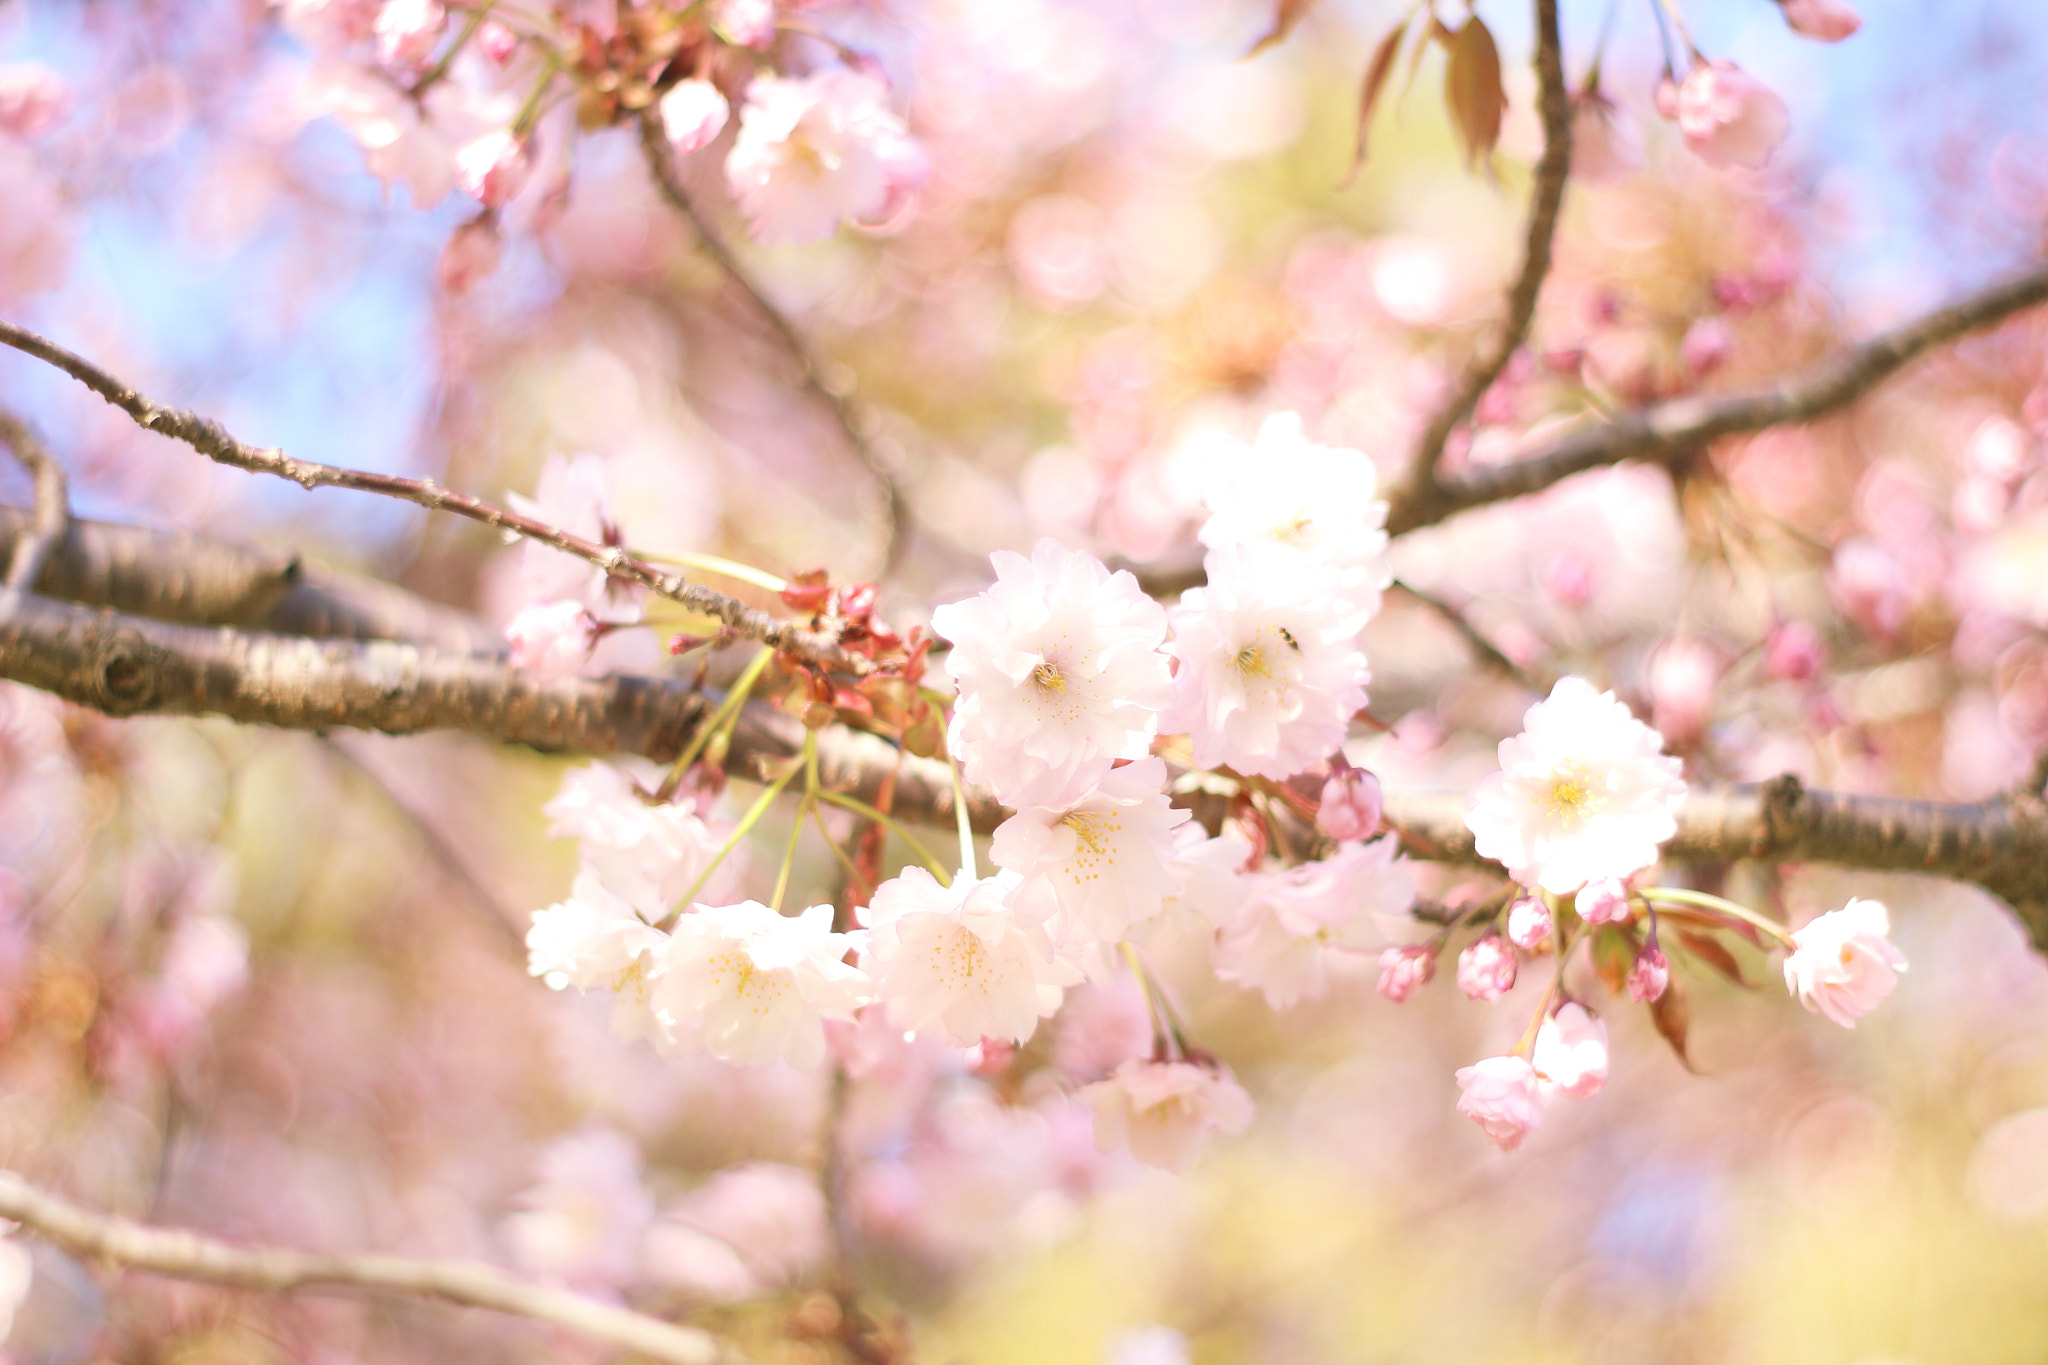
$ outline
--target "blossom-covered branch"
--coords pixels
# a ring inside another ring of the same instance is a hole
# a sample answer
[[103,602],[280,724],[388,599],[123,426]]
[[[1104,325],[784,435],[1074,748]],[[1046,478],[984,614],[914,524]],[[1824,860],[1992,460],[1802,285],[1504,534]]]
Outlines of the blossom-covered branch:
[[796,324],[771,300],[689,195],[674,170],[670,144],[654,119],[644,114],[639,119],[643,151],[651,175],[664,200],[688,221],[704,253],[747,299],[773,331],[798,368],[800,381],[829,411],[855,457],[879,486],[885,501],[882,555],[883,573],[894,566],[906,547],[910,508],[901,487],[870,440],[864,419],[845,390],[827,379],[824,368]]
[[365,1292],[431,1299],[528,1318],[670,1365],[736,1365],[744,1358],[710,1334],[565,1291],[525,1282],[485,1264],[379,1255],[322,1254],[276,1248],[240,1247],[187,1231],[158,1228],[96,1212],[43,1191],[16,1174],[0,1170],[0,1214],[80,1258],[170,1277],[269,1292]]
[[1850,347],[1807,370],[1765,386],[1732,394],[1688,396],[1619,415],[1612,421],[1570,432],[1509,463],[1471,468],[1455,477],[1416,483],[1391,500],[1388,531],[1395,536],[1439,521],[1459,511],[1540,491],[1574,474],[1631,459],[1672,460],[1723,436],[1813,420],[1848,405],[1930,350],[2048,300],[2048,266],[2041,266],[1992,286],[1908,324]]
[[219,424],[191,412],[157,404],[103,369],[27,330],[0,321],[0,341],[59,368],[132,417],[143,428],[178,439],[219,464],[284,478],[310,489],[326,486],[375,493],[469,518],[585,560],[616,579],[641,586],[688,608],[711,616],[733,630],[803,660],[858,675],[869,671],[868,662],[843,650],[836,641],[768,615],[729,596],[667,573],[617,547],[600,544],[523,515],[444,488],[431,479],[412,479],[338,467],[294,458],[277,449],[252,447],[231,436]]
[[6,444],[33,479],[35,505],[32,513],[6,553],[0,555],[0,582],[10,588],[26,588],[35,581],[56,542],[63,536],[69,518],[67,485],[62,467],[23,421],[9,413],[0,412],[0,443]]
[[1557,0],[1536,0],[1536,63],[1544,146],[1535,170],[1522,265],[1506,296],[1507,314],[1500,328],[1474,353],[1449,396],[1430,421],[1419,440],[1408,474],[1410,490],[1396,498],[1395,505],[1427,494],[1437,480],[1437,467],[1451,433],[1468,417],[1526,337],[1544,281],[1552,263],[1552,249],[1571,164],[1571,102],[1564,71]]

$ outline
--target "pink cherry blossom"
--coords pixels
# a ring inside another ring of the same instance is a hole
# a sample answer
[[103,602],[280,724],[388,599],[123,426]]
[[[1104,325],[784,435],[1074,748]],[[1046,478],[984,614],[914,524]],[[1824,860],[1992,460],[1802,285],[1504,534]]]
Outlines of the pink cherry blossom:
[[861,946],[865,935],[832,933],[833,907],[816,905],[795,916],[784,916],[757,901],[725,906],[695,905],[678,919],[653,969],[653,1006],[674,1028],[681,1050],[706,1052],[721,1060],[753,1064],[777,1059],[799,1067],[813,1067],[825,1057],[824,1019],[850,1020],[871,993],[866,973],[843,962],[847,952]]
[[1378,834],[1384,803],[1380,782],[1372,773],[1347,765],[1333,773],[1324,785],[1316,818],[1318,826],[1331,837],[1340,841],[1369,839]]
[[1571,173],[1575,180],[1594,184],[1621,180],[1640,169],[1643,159],[1641,138],[1632,115],[1597,91],[1572,96]]
[[1133,1059],[1120,1065],[1111,1078],[1081,1088],[1077,1095],[1094,1110],[1096,1141],[1104,1152],[1126,1148],[1141,1162],[1176,1172],[1186,1172],[1198,1156],[1210,1129],[1237,1134],[1249,1125],[1253,1111],[1252,1101],[1225,1069],[1189,1063]]
[[1702,62],[1694,67],[1677,90],[1675,119],[1689,149],[1710,165],[1760,168],[1784,139],[1790,126],[1786,104],[1776,93],[1735,66],[1724,62]]
[[386,65],[403,69],[423,67],[438,46],[447,23],[447,13],[442,0],[385,0],[374,24],[379,58]]
[[1498,935],[1488,934],[1467,947],[1459,956],[1456,982],[1468,998],[1484,1002],[1496,1001],[1513,987],[1517,976],[1518,962],[1512,947]]
[[1554,934],[1554,918],[1547,904],[1539,897],[1523,896],[1516,898],[1509,907],[1507,919],[1507,936],[1516,946],[1533,953],[1547,951]]
[[607,1127],[591,1126],[557,1140],[542,1153],[538,1182],[519,1197],[524,1209],[507,1217],[502,1230],[518,1263],[528,1271],[591,1286],[616,1286],[628,1282],[639,1269],[643,1236],[652,1221],[655,1208],[642,1183],[640,1150],[629,1136]]
[[664,1047],[672,1038],[672,1028],[653,1010],[649,995],[649,973],[668,938],[634,913],[633,907],[606,888],[594,874],[585,871],[577,877],[569,899],[536,912],[526,938],[530,975],[541,977],[552,990],[605,988],[617,993],[613,1030],[623,1039],[645,1037]]
[[1657,947],[1646,947],[1637,956],[1625,981],[1625,988],[1631,1000],[1640,1003],[1649,1003],[1661,998],[1670,985],[1670,969],[1667,957]]
[[77,226],[56,181],[27,146],[0,136],[0,185],[6,186],[6,209],[0,213],[0,301],[9,303],[58,287],[69,271]]
[[1384,948],[1379,958],[1381,970],[1376,989],[1378,993],[1397,1004],[1404,1003],[1415,996],[1434,977],[1436,966],[1436,952],[1431,945],[1406,945]]
[[755,239],[767,244],[793,244],[822,240],[842,221],[870,222],[888,219],[928,174],[928,162],[899,117],[887,108],[887,88],[873,76],[834,68],[800,79],[763,76],[749,84],[739,134],[725,165],[729,187],[747,217]]
[[1622,881],[1616,878],[1603,878],[1587,883],[1577,894],[1574,901],[1574,910],[1585,924],[1626,923],[1632,914],[1628,889]]
[[960,1047],[975,1046],[986,1036],[1023,1041],[1033,1035],[1039,1019],[1057,1011],[1066,986],[1079,982],[1080,972],[1055,959],[1041,927],[1019,917],[1010,905],[1019,881],[1010,873],[979,880],[960,874],[945,888],[924,868],[912,866],[879,887],[865,917],[872,930],[863,963],[875,980],[875,992],[898,1027]]
[[698,1296],[724,1301],[753,1298],[797,1283],[823,1263],[830,1252],[829,1214],[816,1172],[776,1162],[756,1161],[723,1169],[667,1207],[647,1235],[646,1268],[652,1277]]
[[1328,973],[1334,959],[1371,952],[1391,938],[1408,936],[1414,927],[1408,915],[1417,893],[1407,861],[1397,858],[1397,840],[1385,837],[1366,843],[1345,843],[1327,860],[1302,864],[1279,873],[1246,875],[1251,894],[1215,940],[1214,960],[1217,977],[1263,993],[1270,1006],[1281,1009],[1303,998],[1319,997],[1328,990]]
[[1809,1009],[1848,1029],[1891,994],[1908,964],[1902,952],[1888,939],[1889,921],[1886,906],[1874,900],[1852,899],[1842,908],[1819,916],[1791,935],[1793,949],[1783,965],[1788,988]]
[[1516,879],[1560,895],[1572,893],[1588,881],[1606,877],[1623,878],[1657,861],[1659,845],[1676,833],[1676,814],[1686,795],[1678,759],[1661,756],[1661,736],[1633,718],[1612,693],[1597,693],[1585,679],[1568,677],[1557,682],[1549,698],[1527,711],[1524,732],[1499,744],[1501,771],[1483,779],[1466,804],[1466,821],[1480,855],[1500,861]]
[[[605,546],[623,544],[623,533],[612,511],[608,466],[601,457],[583,453],[572,458],[554,454],[545,462],[533,499],[514,492],[507,498],[516,511],[549,525]],[[521,546],[520,576],[534,601],[576,600],[584,605],[596,621],[609,624],[626,624],[639,621],[646,589],[611,578],[603,569],[530,539]]]
[[1764,644],[1764,670],[1770,678],[1809,681],[1819,675],[1825,663],[1825,646],[1816,631],[1803,621],[1790,621],[1774,630]]
[[478,30],[474,38],[479,51],[494,64],[504,66],[518,49],[519,37],[514,31],[495,20],[486,20]]
[[1188,820],[1190,812],[1170,806],[1165,790],[1166,770],[1162,760],[1150,756],[1109,772],[1083,799],[1065,808],[1031,807],[1020,811],[996,830],[989,850],[992,861],[1020,877],[1015,903],[1019,911],[1046,923],[1055,941],[1073,944],[1121,940],[1132,927],[1159,914],[1176,881],[1168,865],[1175,852],[1171,832]]
[[716,31],[730,43],[765,51],[773,42],[776,31],[775,0],[714,0],[711,9],[712,22]]
[[1514,1151],[1539,1124],[1543,1113],[1540,1080],[1530,1062],[1519,1056],[1507,1055],[1487,1058],[1455,1073],[1462,1092],[1457,1110],[1480,1125],[1491,1140],[1503,1151]]
[[502,239],[494,217],[486,215],[458,226],[445,244],[437,265],[437,281],[442,289],[450,295],[462,295],[497,272],[502,258]]
[[1172,688],[1167,659],[1160,651],[1167,616],[1127,572],[1110,573],[1097,559],[1045,538],[1029,558],[1000,551],[991,556],[998,582],[973,599],[939,607],[932,615],[933,630],[954,644],[946,665],[960,689],[947,739],[968,780],[989,785],[1003,803],[1017,809],[1061,806],[1078,799],[1107,774],[1114,761],[1144,757]]
[[0,63],[0,132],[26,140],[33,140],[47,133],[68,116],[73,104],[73,95],[69,85],[57,72],[39,62]]
[[1588,1098],[1602,1087],[1608,1075],[1609,1054],[1608,1037],[1604,1023],[1577,1002],[1567,1002],[1540,1026],[1533,1047],[1531,1065],[1542,1081],[1567,1096],[1576,1099]]
[[523,608],[505,628],[512,666],[546,677],[570,676],[576,674],[589,656],[597,625],[580,601],[561,600]]
[[724,128],[729,118],[729,103],[723,93],[707,79],[690,79],[679,82],[664,95],[657,105],[664,133],[675,155],[686,155],[710,144]]
[[[691,802],[654,802],[648,795],[660,781],[651,768],[645,785],[623,766],[598,762],[567,772],[557,793],[542,809],[550,819],[550,837],[577,837],[584,865],[615,895],[652,920],[665,916],[701,877],[725,844],[725,829],[708,823]],[[717,894],[718,877],[704,891]]]
[[530,140],[507,129],[496,129],[473,139],[458,148],[454,157],[455,178],[461,188],[487,208],[499,208],[513,199],[524,186],[531,172],[533,161]]
[[1680,343],[1679,361],[1686,375],[1696,379],[1710,375],[1720,368],[1734,351],[1735,337],[1725,319],[1717,316],[1698,318],[1688,327]]
[[1862,21],[1858,12],[1843,0],[1779,0],[1788,25],[1797,34],[1817,41],[1831,43],[1842,41],[1860,30]]

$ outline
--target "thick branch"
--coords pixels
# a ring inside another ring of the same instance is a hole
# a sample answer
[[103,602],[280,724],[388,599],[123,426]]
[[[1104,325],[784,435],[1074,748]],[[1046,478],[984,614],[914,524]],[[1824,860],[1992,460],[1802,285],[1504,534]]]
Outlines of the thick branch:
[[[1671,863],[1716,863],[1750,859],[1772,862],[1820,862],[1874,871],[1916,872],[1972,883],[2002,899],[2018,913],[2037,949],[2048,953],[2048,802],[2027,791],[1976,804],[1948,804],[1807,790],[1790,775],[1760,785],[1691,792],[1681,812],[1677,836],[1664,847],[1664,858]],[[1463,796],[1401,793],[1387,797],[1387,817],[1411,853],[1426,860],[1477,866],[1491,864],[1478,856],[1463,818]]]
[[92,363],[27,330],[0,321],[0,341],[57,367],[127,414],[142,428],[180,440],[219,464],[287,479],[305,488],[338,487],[390,497],[469,518],[586,560],[619,580],[643,586],[694,611],[712,616],[741,635],[762,641],[803,660],[857,674],[869,672],[868,661],[846,653],[835,640],[782,621],[730,597],[663,571],[615,546],[602,545],[531,518],[442,487],[437,482],[354,470],[294,458],[277,449],[252,447],[231,436],[219,424],[191,412],[159,405]]
[[1552,264],[1554,240],[1570,169],[1571,151],[1571,103],[1564,72],[1557,0],[1536,0],[1536,63],[1544,144],[1534,175],[1522,265],[1507,294],[1507,314],[1498,332],[1486,340],[1470,359],[1448,399],[1433,416],[1419,440],[1400,501],[1425,498],[1438,479],[1437,468],[1450,435],[1471,413],[1527,336],[1540,292]]
[[25,588],[34,583],[54,545],[63,536],[69,520],[68,491],[62,467],[23,422],[9,413],[0,412],[0,443],[6,443],[31,476],[34,489],[34,509],[7,554],[0,555],[0,564],[6,565],[0,583],[9,588]]
[[644,113],[639,122],[644,156],[655,184],[665,201],[688,221],[705,253],[769,325],[798,368],[801,383],[826,406],[854,455],[884,494],[886,519],[883,531],[883,575],[895,566],[907,544],[909,509],[902,488],[867,435],[865,424],[848,395],[827,379],[822,365],[793,321],[766,294],[693,202],[675,172],[669,148],[655,117]]
[[367,1292],[440,1301],[528,1318],[670,1365],[738,1365],[742,1356],[710,1334],[557,1289],[528,1283],[487,1265],[372,1254],[342,1255],[237,1246],[183,1230],[163,1229],[104,1215],[43,1192],[15,1173],[0,1171],[0,1217],[12,1219],[79,1258],[170,1277],[274,1293]]
[[1409,488],[1394,500],[1388,520],[1389,533],[1397,535],[1440,521],[1458,511],[1540,491],[1576,473],[1630,459],[1675,459],[1719,437],[1812,420],[1849,404],[1929,350],[2048,300],[2048,266],[2042,266],[1989,288],[1909,324],[1849,348],[1803,372],[1764,387],[1733,394],[1681,398],[1622,415],[1611,422],[1570,432],[1514,463],[1470,468],[1453,479]]

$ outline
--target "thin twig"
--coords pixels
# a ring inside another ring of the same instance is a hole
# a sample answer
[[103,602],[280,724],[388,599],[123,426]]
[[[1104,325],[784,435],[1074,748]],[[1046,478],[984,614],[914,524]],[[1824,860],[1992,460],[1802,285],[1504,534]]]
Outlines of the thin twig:
[[823,366],[798,327],[765,293],[688,194],[674,170],[668,146],[652,113],[640,117],[641,144],[650,173],[664,201],[689,222],[704,252],[733,285],[741,291],[774,332],[797,366],[801,383],[827,408],[857,460],[877,483],[886,501],[881,575],[894,569],[907,545],[910,511],[904,491],[867,434],[865,422],[849,396],[826,378]]
[[1505,653],[1479,630],[1464,611],[1400,578],[1395,578],[1393,586],[1436,613],[1449,624],[1481,659],[1533,691],[1547,691],[1548,685]]
[[1501,326],[1471,357],[1451,394],[1426,426],[1410,466],[1404,498],[1416,498],[1436,482],[1443,453],[1453,431],[1470,416],[1527,336],[1542,286],[1552,264],[1554,239],[1571,165],[1571,98],[1563,69],[1558,0],[1536,0],[1536,63],[1544,144],[1534,175],[1522,265],[1507,294],[1507,314]]
[[159,405],[106,371],[33,332],[0,321],[0,342],[57,367],[127,414],[141,427],[182,441],[219,464],[287,479],[309,489],[326,486],[373,493],[460,515],[557,549],[593,564],[615,578],[643,586],[696,612],[710,615],[741,635],[760,640],[807,662],[863,676],[872,665],[842,649],[836,640],[780,621],[729,596],[667,573],[619,548],[593,542],[537,520],[444,488],[432,479],[414,479],[343,468],[290,457],[279,449],[251,447],[230,435],[219,424],[187,411]]
[[0,443],[5,443],[32,477],[34,486],[34,508],[28,532],[16,540],[1,583],[8,588],[29,589],[35,584],[53,548],[63,540],[69,521],[68,491],[62,467],[23,421],[8,413],[0,411]]
[[371,1293],[440,1301],[528,1318],[671,1365],[736,1365],[743,1359],[732,1347],[700,1329],[681,1326],[562,1290],[525,1282],[485,1264],[369,1254],[355,1255],[311,1253],[279,1248],[236,1246],[188,1231],[155,1227],[101,1214],[38,1189],[16,1173],[0,1171],[0,1213],[79,1258],[170,1277],[275,1293]]
[[1562,435],[1512,463],[1467,468],[1454,478],[1408,488],[1394,499],[1388,517],[1388,532],[1398,536],[1463,510],[1540,491],[1576,473],[1633,459],[1675,460],[1717,438],[1817,419],[1854,401],[1928,351],[2048,300],[2048,264],[1987,288],[1903,326],[1847,348],[1800,373],[1759,388],[1732,394],[1686,397],[1657,404]]

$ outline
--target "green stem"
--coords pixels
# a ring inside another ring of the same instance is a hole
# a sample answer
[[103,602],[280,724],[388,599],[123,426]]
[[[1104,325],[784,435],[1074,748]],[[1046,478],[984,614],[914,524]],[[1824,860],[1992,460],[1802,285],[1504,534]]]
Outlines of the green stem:
[[1156,1039],[1164,1040],[1170,1047],[1170,1056],[1184,1060],[1188,1051],[1177,1022],[1165,1002],[1163,992],[1156,992],[1134,945],[1127,940],[1118,946],[1135,979],[1154,1025]]
[[709,554],[682,552],[666,554],[642,551],[632,551],[638,558],[696,569],[753,585],[779,593],[789,588],[787,581],[761,570],[740,562]]
[[815,798],[807,793],[800,805],[794,820],[782,863],[770,903],[770,907],[780,913],[792,870],[799,837],[804,829],[804,818],[815,805]]
[[828,790],[820,790],[817,794],[819,799],[841,807],[878,823],[905,842],[933,874],[942,886],[950,886],[952,877],[925,845],[895,820],[878,809],[850,796]]
[[484,22],[495,4],[495,0],[484,0],[466,16],[464,25],[453,42],[438,61],[414,84],[409,92],[412,98],[418,99],[435,84],[445,77],[453,62]]
[[560,59],[550,50],[544,54],[542,74],[539,81],[510,126],[515,137],[523,138],[530,130],[540,111],[542,104],[560,69]]
[[672,766],[659,794],[664,799],[672,796],[683,775],[702,753],[713,737],[722,729],[728,729],[734,724],[752,689],[774,652],[771,647],[764,646],[741,673],[726,697],[701,726]]
[[1696,906],[1716,910],[1730,915],[1759,929],[1787,947],[1793,946],[1790,934],[1781,926],[1734,902],[1710,894],[1682,888],[1666,887],[1651,887],[1638,892],[1644,899]]
[[963,784],[956,761],[948,748],[946,756],[950,773],[960,848],[960,868],[970,881],[979,879],[971,826]]
[[659,927],[671,926],[678,915],[694,901],[712,875],[739,842],[759,820],[767,808],[796,774],[798,767],[793,765],[789,772],[771,783],[743,816],[723,846],[681,900],[680,905],[666,916]]

